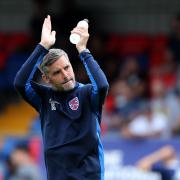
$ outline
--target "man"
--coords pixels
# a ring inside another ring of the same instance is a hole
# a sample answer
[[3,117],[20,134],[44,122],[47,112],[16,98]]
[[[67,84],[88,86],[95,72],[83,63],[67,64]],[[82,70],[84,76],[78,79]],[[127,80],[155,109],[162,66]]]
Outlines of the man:
[[[55,31],[51,31],[51,23],[50,16],[47,16],[44,21],[42,29],[41,40],[33,52],[21,68],[17,74],[14,83],[16,88],[23,98],[33,106],[40,114],[44,148],[45,161],[47,172],[47,176],[49,180],[102,180],[104,175],[103,158],[103,149],[100,140],[100,130],[101,114],[102,108],[108,88],[108,83],[104,74],[90,52],[86,48],[87,43],[89,36],[87,29],[76,27],[70,32],[80,34],[81,40],[76,46],[79,53],[79,56],[85,67],[88,75],[91,81],[91,84],[84,85],[75,81],[75,76],[70,62],[67,55],[63,50],[57,49],[52,49],[48,50],[55,42]],[[40,67],[43,80],[51,86],[44,86],[33,81],[33,77],[38,67]]]
[[157,150],[149,154],[141,159],[136,163],[137,167],[144,171],[153,171],[157,172],[161,174],[162,180],[167,180],[178,179],[179,169],[180,162],[175,149],[172,145],[164,145],[164,146]]
[[9,171],[7,179],[10,180],[31,179],[36,180],[40,180],[40,173],[38,169],[38,167],[35,163],[33,159],[30,155],[27,147],[20,145],[16,147],[14,147],[16,148],[12,151],[8,160],[8,163]]

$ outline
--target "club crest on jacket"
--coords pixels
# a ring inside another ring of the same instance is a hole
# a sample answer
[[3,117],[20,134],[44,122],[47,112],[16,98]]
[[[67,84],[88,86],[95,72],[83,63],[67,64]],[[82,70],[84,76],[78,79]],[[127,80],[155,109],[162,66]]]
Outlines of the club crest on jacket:
[[77,110],[79,106],[79,101],[78,97],[77,97],[73,98],[73,99],[69,101],[69,107],[73,110]]

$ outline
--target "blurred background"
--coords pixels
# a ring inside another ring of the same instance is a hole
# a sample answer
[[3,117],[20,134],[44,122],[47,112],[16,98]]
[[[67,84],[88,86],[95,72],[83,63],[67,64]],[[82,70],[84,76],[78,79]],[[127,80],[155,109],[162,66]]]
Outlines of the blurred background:
[[106,75],[110,84],[109,93],[105,103],[102,120],[102,136],[105,152],[105,180],[180,180],[180,74],[180,0],[149,0],[128,0],[124,1],[114,0],[109,1],[99,0],[84,1],[80,0],[0,0],[0,7],[0,179],[20,180],[25,179],[33,180],[46,179],[43,157],[40,122],[37,112],[21,99],[13,87],[13,81],[16,73],[40,40],[42,23],[47,14],[51,15],[53,28],[57,33],[57,40],[55,46],[63,49],[68,53],[76,74],[77,80],[84,83],[90,82],[78,57],[77,49],[69,41],[70,32],[76,25],[78,21],[85,18],[89,18],[89,30],[90,36],[88,47]]

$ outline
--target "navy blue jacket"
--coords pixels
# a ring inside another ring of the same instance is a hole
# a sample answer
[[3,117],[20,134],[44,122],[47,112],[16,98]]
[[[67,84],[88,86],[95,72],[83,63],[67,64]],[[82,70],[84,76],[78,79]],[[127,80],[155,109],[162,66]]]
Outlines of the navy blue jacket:
[[43,138],[45,161],[47,172],[47,176],[49,180],[100,180],[104,179],[103,148],[100,139],[100,127],[102,107],[108,90],[108,83],[106,77],[93,57],[89,52],[82,52],[79,56],[84,65],[91,82],[91,84],[84,85],[77,82],[74,89],[67,92],[56,91],[49,87],[35,82],[33,78],[36,71],[43,58],[48,52],[46,49],[39,44],[18,72],[15,78],[14,85],[17,90],[25,100],[35,108],[39,112],[41,121],[41,126]]

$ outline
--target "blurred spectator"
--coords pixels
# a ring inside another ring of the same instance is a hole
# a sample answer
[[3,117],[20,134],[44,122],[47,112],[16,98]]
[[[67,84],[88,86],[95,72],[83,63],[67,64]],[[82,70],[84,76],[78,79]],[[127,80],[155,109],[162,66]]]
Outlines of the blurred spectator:
[[11,180],[21,180],[25,179],[34,180],[38,180],[42,179],[40,177],[39,171],[37,166],[34,162],[29,154],[29,153],[26,147],[24,147],[18,146],[20,147],[16,147],[16,148],[11,154],[9,160],[9,167],[10,173],[8,179]]
[[[110,62],[114,65],[112,69],[108,63],[107,68],[112,75],[114,71],[114,73],[116,78],[114,82],[111,84],[111,88],[108,96],[106,102],[106,106],[107,113],[103,113],[106,115],[106,123],[108,128],[107,128],[109,132],[115,131],[119,133],[121,129],[124,129],[129,122],[130,121],[138,114],[142,105],[147,97],[146,83],[145,82],[146,76],[142,76],[137,59],[133,56],[127,56],[124,60],[122,67],[117,66],[121,64],[118,62],[114,63],[111,59]],[[109,112],[109,117],[108,115]]]
[[160,172],[162,176],[162,180],[174,180],[176,175],[177,170],[179,169],[180,163],[178,156],[175,150],[172,146],[168,145],[167,145],[141,159],[137,162],[137,167],[143,170],[148,171],[153,171]]
[[[164,48],[160,53],[159,51],[157,55],[156,52],[152,52],[151,54],[150,63],[150,80],[152,81],[155,79],[159,78],[163,81],[165,88],[169,91],[174,91],[175,89],[177,79],[176,74],[177,69],[177,65],[174,59],[174,56],[172,52],[169,48]],[[156,61],[156,57],[157,58],[159,62],[154,62],[152,61]]]
[[130,77],[134,75],[139,75],[140,73],[140,69],[137,58],[133,56],[127,56],[127,57],[123,59],[123,63],[120,73],[120,77],[124,79],[128,79]]
[[169,137],[170,137],[172,132],[173,127],[176,127],[176,122],[177,124],[180,120],[180,113],[179,109],[180,105],[179,98],[173,93],[168,91],[165,86],[163,81],[160,79],[154,79],[152,82],[151,87],[151,91],[152,95],[151,100],[150,100],[153,113],[160,113],[164,114],[165,117],[166,115],[166,120],[168,125],[168,129],[166,131],[166,136]]
[[167,128],[167,117],[162,113],[153,113],[150,106],[144,104],[142,108],[142,109],[141,113],[134,118],[132,118],[131,122],[125,126],[122,130],[122,135],[127,138],[151,138],[162,137],[164,134]]
[[113,98],[113,104],[114,102],[113,108],[110,113],[109,116],[107,124],[109,132],[110,131],[116,131],[120,132],[120,129],[126,124],[139,112],[139,108],[140,108],[143,101],[141,98],[142,97],[136,97],[136,93],[135,95],[134,92],[126,81],[122,79],[117,79],[112,85],[110,91],[110,93]]
[[139,97],[146,98],[149,96],[149,92],[147,88],[147,76],[148,74],[146,70],[144,68],[143,71],[141,65],[140,67],[139,59],[135,56],[127,56],[127,57],[123,59],[123,63],[119,73],[120,78],[125,79],[128,83],[131,89],[133,89],[134,96]]

